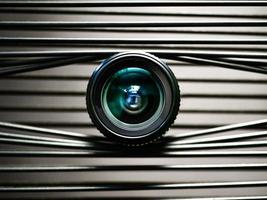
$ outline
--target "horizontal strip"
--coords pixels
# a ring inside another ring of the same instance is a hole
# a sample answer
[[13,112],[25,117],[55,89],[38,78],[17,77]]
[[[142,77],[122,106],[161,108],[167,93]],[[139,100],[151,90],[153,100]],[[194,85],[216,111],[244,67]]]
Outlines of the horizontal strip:
[[[190,27],[186,29],[185,27],[184,29],[178,28],[180,29],[166,28],[162,29],[156,28],[149,28],[145,27],[141,28],[111,28],[104,27],[100,28],[93,28],[79,29],[79,31],[83,31],[82,30],[86,31],[90,30],[91,33],[92,31],[99,32],[118,32],[137,33],[172,33],[176,34],[178,33],[191,34],[195,34],[199,35],[202,34],[207,35],[205,34],[224,35],[246,35],[252,36],[250,35],[257,36],[266,36],[267,34],[265,31],[254,31],[250,29],[250,30],[241,31],[229,30],[229,28],[224,30],[199,30],[194,30]],[[69,28],[64,31],[70,31],[73,30]],[[56,28],[52,28],[48,30],[56,30]],[[78,31],[76,30],[78,29],[73,29],[74,30]]]
[[261,119],[263,120],[258,120],[246,122],[239,123],[222,126],[204,130],[196,131],[186,133],[178,134],[180,135],[176,137],[178,138],[182,138],[196,136],[211,134],[224,132],[226,131],[230,131],[243,128],[259,126],[267,124],[267,119]]
[[108,151],[59,151],[29,150],[24,151],[20,150],[12,150],[10,151],[0,150],[0,157],[39,157],[37,158],[46,157],[84,157],[88,158],[93,157],[105,158],[116,157],[120,158],[123,157],[134,157],[138,158],[147,157],[242,157],[267,157],[267,151],[232,151],[234,150],[228,151],[185,151],[167,152],[163,152],[155,154],[148,155],[144,152],[141,154],[131,154],[115,153]]
[[[124,199],[131,200],[266,200],[267,198],[267,196],[236,196],[212,197],[191,197],[187,198],[173,197],[131,197],[127,196],[123,197],[122,196],[118,197],[101,197],[97,196],[97,197],[73,197],[67,198],[69,197],[60,198],[62,197],[44,197],[46,198],[40,197],[34,197],[35,200],[70,200],[68,199],[75,200],[77,199],[82,200],[95,200],[96,198],[99,200],[126,200]],[[18,198],[12,198],[12,200],[18,200],[16,199],[23,200],[29,200],[29,198],[20,197]]]
[[19,73],[27,72],[32,71],[57,67],[63,67],[61,66],[72,64],[78,62],[84,61],[97,60],[93,57],[83,56],[79,57],[73,57],[57,59],[58,60],[53,59],[50,61],[30,64],[20,65],[16,66],[12,66],[0,68],[0,74],[1,76],[14,74]]
[[243,128],[259,126],[264,125],[267,123],[267,119],[260,119],[262,120],[257,120],[253,121],[240,123],[227,125],[204,130],[190,132],[188,133],[179,134],[178,138],[188,137],[197,136],[209,134],[225,132],[226,131],[230,131]]
[[[238,82],[239,81],[243,83],[247,81],[255,82],[259,81],[259,83],[267,81],[267,76],[251,73],[220,68],[212,66],[195,64],[183,63],[175,61],[168,61],[167,63],[172,70],[177,76],[178,81],[191,82],[189,81],[196,82],[204,81],[211,82],[218,82],[222,81],[229,82]],[[49,80],[49,78],[58,80],[69,80],[73,79],[78,81],[80,79],[85,81],[89,79],[93,71],[100,63],[95,63],[91,62],[89,63],[85,62],[83,63],[76,63],[75,66],[71,65],[65,66],[64,69],[58,68],[51,69],[28,73],[15,76],[3,77],[1,79],[9,80],[8,79],[16,80],[17,77],[19,80],[23,80],[23,76],[26,79],[36,79],[33,77],[37,77],[41,79]],[[242,58],[242,59],[247,61],[252,59],[246,59]],[[17,60],[19,63],[23,58]],[[254,61],[258,61],[258,59],[253,59]],[[14,58],[11,60],[15,60]],[[191,72],[194,71],[194,73]]]
[[79,165],[75,166],[65,165],[53,165],[49,166],[35,165],[26,165],[20,166],[4,165],[0,166],[0,172],[71,172],[82,172],[86,171],[88,172],[92,171],[93,172],[98,171],[102,172],[103,171],[168,171],[191,170],[246,170],[255,169],[259,170],[262,169],[267,170],[267,163],[251,163],[247,164],[243,163],[241,164],[216,164],[194,165],[103,165],[99,166],[87,165]]
[[[87,81],[89,80],[89,76],[82,76],[76,75],[78,76],[61,75],[63,76],[53,75],[49,76],[43,75],[21,75],[19,76],[9,76],[1,77],[1,80],[43,80],[52,81],[50,80],[64,81],[68,80],[69,81]],[[216,79],[208,78],[178,78],[178,81],[181,82],[199,82],[218,83],[234,83],[253,84],[267,84],[267,80],[261,79],[257,80],[253,79],[241,79],[243,78],[237,79],[229,79],[231,78],[226,79],[220,78]]]
[[[63,148],[78,149],[95,149],[99,151],[104,151],[108,149],[111,152],[120,154],[123,149],[124,153],[126,149],[120,148],[113,144],[104,144],[106,143],[101,144],[90,142],[77,143],[77,142],[73,143],[59,142],[55,141],[41,140],[19,139],[13,138],[0,138],[0,143],[5,144],[12,144],[24,146],[38,146]],[[167,143],[166,147],[160,144],[151,146],[147,149],[147,155],[149,156],[154,154],[155,155],[167,153],[174,152],[181,150],[195,149],[199,149],[222,148],[229,148],[250,147],[267,146],[267,141],[250,141],[248,142],[228,142],[200,144],[194,144],[168,145]],[[145,153],[143,151],[139,152],[137,150],[131,153],[135,154]],[[125,154],[130,153],[132,152],[130,151]]]
[[[135,28],[140,27],[180,27],[267,27],[267,21],[258,20],[260,21],[253,20],[255,21],[198,21],[200,22],[192,21],[181,21],[177,22],[175,21],[171,22],[159,21],[143,21],[121,22],[106,22],[102,21],[98,22],[86,21],[0,21],[0,27],[3,28],[16,28],[14,29],[27,28],[31,29],[36,28],[54,28],[58,29],[63,28],[94,28],[109,27],[113,28],[126,27],[131,27]],[[1,7],[1,1],[0,4]]]
[[[31,124],[43,124],[43,126],[55,125],[60,124],[65,124],[69,123],[71,125],[85,125],[92,126],[92,123],[89,117],[87,112],[57,112],[53,113],[49,112],[32,112],[32,113],[20,111],[21,112],[0,112],[0,120],[14,123]],[[176,127],[183,124],[192,125],[200,125],[198,126],[204,125],[215,126],[219,124],[228,124],[237,123],[241,121],[247,121],[259,119],[262,119],[267,116],[264,114],[251,114],[235,113],[234,115],[229,113],[223,114],[225,113],[181,113],[181,115],[178,115],[177,119],[174,124]]]
[[7,43],[8,44],[13,43],[18,44],[16,43],[21,43],[29,45],[29,44],[33,43],[49,45],[50,44],[54,45],[65,44],[84,44],[82,45],[89,44],[210,44],[233,45],[237,44],[242,45],[267,45],[267,39],[254,39],[250,38],[246,39],[156,39],[144,38],[140,39],[136,38],[127,39],[115,38],[52,38],[54,37],[49,38],[41,37],[43,38],[33,37],[0,37],[1,44]]
[[182,144],[167,145],[165,146],[167,147],[162,149],[166,149],[169,151],[181,150],[200,149],[218,149],[231,148],[231,149],[236,148],[240,148],[259,147],[266,147],[267,145],[267,141],[264,141],[260,140],[262,141],[257,141],[239,142],[225,142],[213,143],[209,143],[197,144],[199,143],[193,144]]
[[[219,57],[225,57],[246,58],[253,58],[266,59],[267,55],[267,53],[259,52],[254,53],[234,52],[229,52],[225,51],[219,52],[210,51],[184,50],[178,51],[180,50],[146,50],[146,52],[157,55],[157,56],[165,58],[165,56],[170,59],[170,56],[197,56],[195,57],[202,56],[206,56],[210,58]],[[99,51],[91,50],[81,50],[79,51],[1,51],[0,53],[0,57],[23,57],[27,56],[32,57],[47,57],[56,56],[54,57],[60,56],[58,57],[65,56],[99,56],[110,56],[124,51],[116,50],[97,50]]]
[[[62,129],[62,128],[66,129],[75,128],[75,129],[80,128],[82,129],[87,128],[95,128],[95,126],[93,124],[89,123],[80,123],[62,122],[56,122],[52,123],[42,122],[28,122],[27,125],[36,126],[46,127],[55,129]],[[189,124],[185,123],[187,124],[178,123],[180,124],[175,124],[170,127],[174,130],[177,129],[205,129],[217,127],[226,125],[225,123],[217,124],[199,124],[195,123]],[[247,129],[261,130],[264,128],[249,128]],[[15,122],[18,123],[24,123],[22,122]]]
[[[180,85],[182,92],[181,96],[194,95],[226,95],[230,94],[235,95],[267,95],[266,88],[264,84],[257,84],[227,83],[212,83],[200,82],[202,83],[196,82],[183,82],[178,80],[178,84]],[[10,80],[5,79],[5,80],[0,79],[0,92],[3,93],[10,91],[10,93],[18,91],[32,92],[71,92],[75,93],[77,92],[81,92],[85,93],[89,78],[88,80],[82,81],[60,81],[52,80],[54,81],[38,80],[14,80],[10,79]],[[63,67],[62,69],[57,69],[64,71]],[[75,66],[73,66],[73,67],[75,71]]]
[[152,182],[154,183],[146,182],[132,182],[110,183],[105,182],[101,183],[83,183],[77,184],[71,183],[55,184],[57,183],[51,184],[53,183],[47,184],[18,184],[0,185],[0,192],[70,192],[85,191],[89,192],[98,191],[118,191],[141,190],[167,190],[188,189],[211,188],[222,188],[245,187],[260,187],[267,186],[267,181],[241,181],[237,182],[207,182],[185,183],[162,183]]
[[[86,107],[45,107],[25,106],[25,107],[14,105],[16,106],[1,106],[0,104],[0,112],[8,111],[9,112],[17,112],[21,111],[26,112],[85,112],[87,111]],[[245,106],[243,110],[223,109],[182,109],[178,112],[181,113],[202,113],[219,114],[217,113],[226,114],[267,114],[267,110],[251,110],[245,108]]]
[[87,136],[85,134],[72,132],[59,130],[50,129],[39,127],[30,126],[26,125],[10,123],[6,122],[0,122],[0,127],[4,128],[8,128],[18,130],[28,131],[32,133],[38,133],[54,135],[61,136],[69,137],[86,138]]
[[[40,140],[24,139],[8,138],[0,137],[0,143],[5,144],[13,144],[25,146],[36,146],[51,147],[66,148],[70,148],[89,149],[95,149],[95,145],[93,144],[88,142],[80,143],[75,142],[71,143],[61,142],[57,141],[45,140]],[[104,146],[103,148],[105,148]]]
[[253,64],[244,62],[240,63],[241,62],[237,63],[228,60],[226,61],[219,58],[220,59],[208,58],[203,58],[183,56],[179,56],[178,58],[177,56],[177,60],[186,61],[190,63],[194,63],[199,64],[199,63],[212,65],[222,67],[231,69],[244,71],[251,72],[259,73],[263,74],[267,74],[267,69],[261,67],[255,66],[254,68]]
[[129,1],[125,0],[121,1],[114,1],[116,0],[110,1],[88,1],[84,0],[72,1],[67,0],[45,1],[35,1],[31,0],[27,1],[15,1],[5,0],[0,3],[0,7],[11,7],[15,6],[26,7],[41,7],[39,6],[48,7],[138,7],[171,6],[226,6],[267,6],[267,2],[263,0],[256,0],[252,1],[246,0],[212,0],[206,1],[206,0],[178,1],[172,0],[162,1],[158,0],[148,1],[143,1],[137,0]]
[[204,143],[228,141],[233,141],[247,139],[261,137],[267,136],[267,131],[260,131],[258,132],[254,132],[246,133],[236,134],[224,136],[212,136],[208,138],[199,139],[183,140],[182,140],[178,137],[179,138],[178,141],[173,141],[170,143],[178,145],[179,144],[189,144]]
[[[67,143],[88,144],[89,146],[89,142],[84,143],[83,141],[79,140],[58,138],[53,138],[49,137],[39,136],[30,135],[23,133],[25,134],[19,134],[8,132],[0,132],[0,139],[3,138],[7,138],[22,139],[38,141],[45,141],[54,142]],[[89,140],[89,137],[88,138]]]
[[[70,97],[82,96],[82,97],[86,95],[86,93],[81,91],[36,91],[30,90],[26,91],[20,90],[13,90],[11,91],[0,91],[0,96],[12,96],[16,95],[31,96],[72,96]],[[226,99],[230,98],[237,99],[267,99],[267,95],[263,94],[262,95],[258,94],[231,94],[227,93],[221,94],[208,94],[186,93],[181,95],[181,98],[226,98]]]
[[192,13],[188,12],[150,12],[152,11],[146,12],[140,12],[126,11],[96,10],[91,10],[79,8],[80,9],[62,8],[34,8],[26,7],[28,8],[23,7],[17,8],[19,7],[1,7],[0,10],[2,13],[6,12],[10,13],[11,12],[21,13],[34,14],[77,14],[84,15],[82,14],[91,15],[105,15],[126,16],[142,16],[147,17],[145,16],[156,17],[158,16],[163,17],[199,17],[197,18],[203,17],[208,18],[206,17],[219,18],[244,18],[263,19],[267,19],[267,15],[255,13],[256,14],[236,14],[238,13],[230,14],[206,13],[200,13],[202,12],[196,13],[197,12]]

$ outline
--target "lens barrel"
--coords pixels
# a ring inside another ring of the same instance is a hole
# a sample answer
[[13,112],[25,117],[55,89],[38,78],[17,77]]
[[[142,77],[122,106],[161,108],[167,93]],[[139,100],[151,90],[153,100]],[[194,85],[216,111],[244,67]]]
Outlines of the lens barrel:
[[94,71],[88,84],[86,97],[87,109],[92,121],[99,130],[106,136],[122,144],[131,145],[143,145],[155,141],[163,135],[174,121],[179,110],[180,100],[180,93],[178,84],[176,79],[169,67],[158,58],[150,54],[143,52],[123,52],[115,55],[102,62],[98,68]]

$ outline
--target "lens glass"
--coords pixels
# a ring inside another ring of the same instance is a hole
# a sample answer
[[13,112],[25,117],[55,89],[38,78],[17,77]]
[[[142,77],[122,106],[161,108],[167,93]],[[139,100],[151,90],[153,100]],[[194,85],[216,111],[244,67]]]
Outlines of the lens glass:
[[124,68],[118,71],[114,74],[106,81],[102,94],[101,103],[108,118],[114,123],[118,126],[125,129],[138,129],[138,127],[143,127],[152,123],[158,118],[161,113],[162,109],[164,105],[164,94],[163,89],[160,83],[151,72],[142,68],[134,67],[127,67],[129,68]]

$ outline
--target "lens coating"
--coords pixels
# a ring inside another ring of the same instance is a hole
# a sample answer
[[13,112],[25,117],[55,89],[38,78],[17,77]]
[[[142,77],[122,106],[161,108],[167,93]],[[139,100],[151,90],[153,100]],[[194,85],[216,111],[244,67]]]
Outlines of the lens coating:
[[117,124],[120,128],[129,129],[141,127],[148,125],[152,122],[159,116],[164,105],[164,93],[162,88],[159,82],[161,81],[156,80],[152,73],[147,70],[143,68],[135,67],[127,67],[118,71],[109,78],[104,86],[102,94],[101,103],[107,116],[112,122]]

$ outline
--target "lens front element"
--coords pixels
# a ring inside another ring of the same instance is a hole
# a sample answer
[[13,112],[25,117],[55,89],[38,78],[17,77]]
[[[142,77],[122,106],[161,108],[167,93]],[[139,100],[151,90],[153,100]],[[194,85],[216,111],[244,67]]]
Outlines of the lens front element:
[[132,67],[128,67],[118,71],[108,80],[103,89],[102,100],[102,104],[105,112],[110,120],[114,122],[117,126],[125,129],[126,130],[137,130],[144,127],[149,125],[161,114],[164,102],[164,93],[159,81],[154,78],[151,72],[142,68]]

